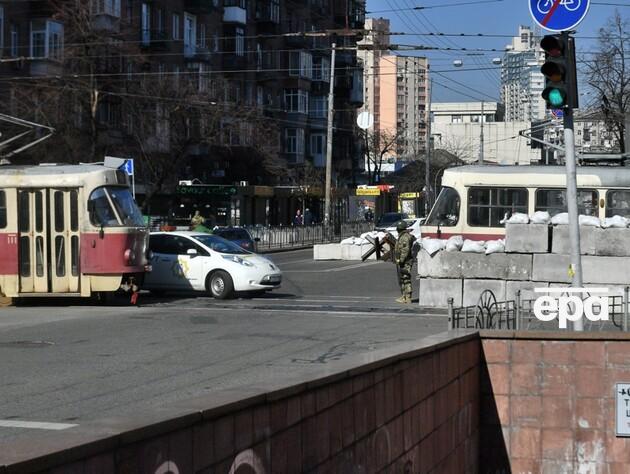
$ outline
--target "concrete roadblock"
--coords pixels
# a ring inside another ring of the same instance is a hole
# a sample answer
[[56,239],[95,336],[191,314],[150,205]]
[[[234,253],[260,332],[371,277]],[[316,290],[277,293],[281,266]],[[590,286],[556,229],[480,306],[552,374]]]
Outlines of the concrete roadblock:
[[532,276],[532,254],[505,254],[497,253],[489,255],[472,253],[440,251],[431,258],[424,250],[418,254],[418,271],[420,277],[437,278],[501,279],[510,280],[530,280]]
[[536,299],[539,295],[534,292],[534,288],[545,288],[549,287],[549,282],[531,281],[506,281],[505,298],[507,300],[516,300],[517,291],[521,291],[521,300],[529,300]]
[[419,305],[422,307],[431,307],[446,308],[448,298],[452,297],[454,301],[454,305],[457,307],[462,305],[463,297],[463,283],[461,279],[448,279],[426,278],[419,278]]
[[506,280],[472,279],[465,279],[463,282],[463,302],[462,306],[472,306],[477,304],[480,296],[485,290],[490,290],[494,295],[497,302],[505,301],[506,285]]
[[[613,257],[591,256],[582,256],[583,284],[609,284],[626,285],[630,280],[630,257]],[[570,261],[570,255],[545,254],[547,255],[534,255],[533,266],[533,279],[537,281],[545,281],[561,283],[571,283],[571,278],[568,272]]]
[[[606,229],[589,226],[580,226],[580,233],[581,255],[630,257],[630,228],[612,228]],[[568,226],[554,226],[551,251],[555,254],[560,254],[569,255],[571,252],[571,246]]]
[[506,253],[545,253],[549,252],[550,237],[550,226],[546,224],[506,224],[505,249]]
[[336,243],[331,244],[321,244],[313,246],[313,250],[314,260],[341,260],[342,254],[341,245]]

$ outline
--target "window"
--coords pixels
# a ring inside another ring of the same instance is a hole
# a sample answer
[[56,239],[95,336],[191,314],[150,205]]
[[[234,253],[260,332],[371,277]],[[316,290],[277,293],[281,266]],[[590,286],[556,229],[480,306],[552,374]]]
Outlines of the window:
[[156,12],[156,32],[158,32],[161,36],[162,39],[163,37],[163,33],[165,30],[165,13],[163,9],[159,8]]
[[305,143],[304,129],[299,129],[291,128],[285,130],[285,151],[287,154],[291,154],[304,155],[304,141]]
[[10,49],[10,54],[13,58],[18,56],[19,34],[18,26],[16,24],[12,24],[11,26]]
[[459,220],[460,204],[460,196],[454,188],[444,187],[440,193],[436,202],[427,220],[426,225],[433,226],[456,226]]
[[4,191],[0,191],[0,228],[6,228],[7,224],[7,214],[6,199],[6,195]]
[[313,158],[313,164],[316,166],[324,166],[324,161],[323,159],[326,152],[326,134],[312,134],[310,137],[310,153]]
[[319,81],[330,82],[330,59],[321,57],[317,57],[313,59],[313,71],[312,76],[313,80]]
[[142,3],[141,21],[142,39],[142,44],[147,45],[150,43],[151,39],[150,29],[151,23],[150,10],[150,6],[146,3]]
[[451,122],[454,123],[462,123],[463,121],[463,116],[461,115],[452,115],[451,118]]
[[155,253],[174,255],[187,255],[187,251],[190,249],[195,249],[199,255],[207,256],[208,252],[191,240],[185,237],[173,235],[152,235],[150,238],[149,248]]
[[121,3],[120,0],[92,0],[92,14],[98,15],[101,14],[109,15],[118,18],[120,18]]
[[300,113],[308,113],[309,92],[299,89],[284,89],[284,95],[285,109],[287,112]]
[[318,118],[322,119],[327,117],[328,100],[326,96],[312,96],[310,102],[309,113],[309,117],[314,118]]
[[[625,217],[630,217],[630,190],[609,190],[606,194],[606,217],[611,217],[615,215],[619,215]],[[2,203],[0,199],[0,227],[2,227],[1,214],[1,207]]]
[[207,234],[202,235],[195,235],[193,238],[208,247],[212,250],[220,253],[231,254],[247,254],[252,253],[242,248],[238,245],[221,237],[215,235]]
[[63,24],[49,20],[33,20],[31,24],[30,49],[30,55],[35,58],[42,58],[59,61],[62,57],[63,49]]
[[514,213],[527,213],[528,191],[524,188],[490,188],[470,187],[468,193],[468,223],[470,226],[485,227],[498,227],[502,226],[501,221],[509,217]]
[[[566,189],[537,189],[535,196],[536,201],[535,208],[536,211],[547,211],[552,216],[563,212],[567,212],[566,193]],[[578,213],[584,215],[597,216],[598,212],[598,191],[589,189],[582,189],[578,191]]]
[[88,210],[92,224],[96,226],[108,227],[115,226],[131,226],[144,227],[144,220],[128,188],[111,186],[97,188],[91,193],[88,203]]
[[197,45],[199,48],[206,49],[207,47],[206,25],[201,23],[198,27],[198,36]]
[[236,28],[235,31],[235,54],[238,56],[244,56],[245,46],[244,30],[241,28]]
[[185,13],[184,16],[184,47],[185,55],[189,56],[195,54],[196,44],[196,38],[197,34],[196,29],[196,17],[192,15]]
[[179,14],[173,14],[172,17],[172,39],[176,40],[180,39],[180,18]]
[[289,53],[289,75],[293,76],[297,76],[307,78],[312,78],[313,72],[313,63],[312,56],[310,53],[303,51],[293,51]]

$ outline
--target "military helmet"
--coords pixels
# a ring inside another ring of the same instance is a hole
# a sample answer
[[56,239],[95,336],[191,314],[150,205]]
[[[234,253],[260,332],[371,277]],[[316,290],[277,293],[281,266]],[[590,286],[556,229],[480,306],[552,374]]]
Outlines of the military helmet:
[[401,220],[397,222],[396,226],[396,230],[398,231],[402,231],[407,229],[407,223],[403,220]]

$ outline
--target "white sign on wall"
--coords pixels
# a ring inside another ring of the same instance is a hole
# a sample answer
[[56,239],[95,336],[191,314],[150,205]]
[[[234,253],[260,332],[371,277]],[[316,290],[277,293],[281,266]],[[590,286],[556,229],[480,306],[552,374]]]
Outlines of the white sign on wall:
[[616,435],[619,437],[630,437],[630,383],[617,383],[615,388],[616,396],[615,394],[616,406]]

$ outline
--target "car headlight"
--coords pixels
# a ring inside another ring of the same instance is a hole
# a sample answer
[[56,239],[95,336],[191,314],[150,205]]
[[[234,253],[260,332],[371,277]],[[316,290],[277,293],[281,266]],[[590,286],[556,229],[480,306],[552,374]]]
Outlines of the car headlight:
[[253,267],[254,265],[250,262],[235,255],[222,255],[223,259],[229,260],[242,265],[249,267]]

